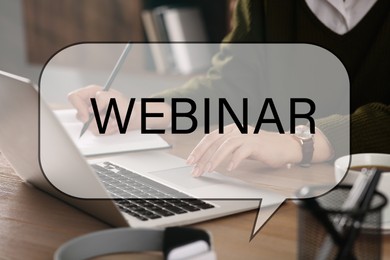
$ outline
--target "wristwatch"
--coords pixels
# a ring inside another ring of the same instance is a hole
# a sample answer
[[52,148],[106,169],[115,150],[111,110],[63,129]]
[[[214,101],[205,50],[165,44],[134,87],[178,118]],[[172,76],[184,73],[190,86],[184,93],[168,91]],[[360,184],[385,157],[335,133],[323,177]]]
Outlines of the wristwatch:
[[313,156],[314,151],[314,147],[313,134],[311,134],[309,126],[303,125],[297,125],[295,129],[295,134],[293,134],[293,137],[301,144],[302,150],[302,159],[300,163],[300,166],[305,167],[310,167]]

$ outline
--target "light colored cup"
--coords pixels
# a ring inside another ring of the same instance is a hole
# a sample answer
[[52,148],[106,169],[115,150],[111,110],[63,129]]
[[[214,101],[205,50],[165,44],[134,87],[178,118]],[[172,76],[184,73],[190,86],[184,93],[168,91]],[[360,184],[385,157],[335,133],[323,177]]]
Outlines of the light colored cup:
[[[363,154],[354,154],[350,156],[346,156],[338,158],[334,163],[335,169],[335,174],[336,180],[342,184],[348,185],[352,185],[361,171],[347,170],[351,167],[358,166],[366,166],[370,165],[377,166],[385,166],[390,167],[390,154],[361,153]],[[386,233],[390,232],[390,172],[384,172],[381,176],[377,189],[380,192],[388,198],[389,202],[386,206],[383,211],[382,220],[382,228]]]

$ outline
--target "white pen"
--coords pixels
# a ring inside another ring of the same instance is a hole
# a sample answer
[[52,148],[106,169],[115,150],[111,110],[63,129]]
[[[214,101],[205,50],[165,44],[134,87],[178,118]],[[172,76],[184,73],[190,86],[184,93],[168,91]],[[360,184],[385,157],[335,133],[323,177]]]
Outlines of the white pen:
[[[130,44],[129,42],[125,47],[115,66],[112,71],[107,81],[104,86],[103,90],[101,91],[108,91],[110,88],[117,74],[121,68],[132,46],[131,42]],[[90,112],[88,120],[84,123],[83,127],[81,130],[79,138],[81,138],[88,128],[94,117],[95,116],[91,113]]]

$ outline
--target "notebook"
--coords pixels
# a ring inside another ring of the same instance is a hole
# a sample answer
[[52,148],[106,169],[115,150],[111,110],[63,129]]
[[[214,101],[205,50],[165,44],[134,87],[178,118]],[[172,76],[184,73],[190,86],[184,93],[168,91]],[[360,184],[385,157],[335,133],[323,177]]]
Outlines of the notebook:
[[97,136],[88,131],[80,138],[79,137],[83,124],[75,118],[77,111],[74,109],[66,109],[64,110],[55,110],[54,112],[57,118],[61,123],[75,144],[80,150],[83,155],[88,156],[115,153],[134,151],[163,148],[169,147],[169,144],[157,134],[143,134],[138,130],[129,131],[125,134],[107,135],[103,135]]

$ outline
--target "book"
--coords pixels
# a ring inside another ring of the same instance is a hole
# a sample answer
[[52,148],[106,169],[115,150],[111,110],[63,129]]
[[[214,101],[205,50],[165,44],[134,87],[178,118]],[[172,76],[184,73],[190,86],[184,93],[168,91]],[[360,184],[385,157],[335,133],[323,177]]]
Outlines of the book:
[[[169,44],[165,44],[160,42],[164,42],[164,38],[157,27],[155,16],[152,11],[148,10],[144,10],[142,13],[142,19],[147,37],[150,43],[149,45],[152,55],[156,70],[156,72],[160,74],[164,74],[168,73],[172,71],[174,66],[172,58],[170,55],[172,55],[169,49]],[[166,37],[165,41],[169,41]]]
[[140,130],[129,131],[125,134],[106,135],[96,136],[88,131],[79,139],[80,132],[83,126],[82,122],[78,121],[76,118],[76,109],[67,109],[65,110],[55,110],[54,113],[72,140],[84,156],[89,156],[125,152],[145,150],[154,149],[165,148],[169,147],[169,144],[157,134],[141,134]]
[[206,69],[210,66],[212,56],[208,44],[201,44],[208,42],[208,38],[202,16],[199,8],[195,7],[180,7],[160,6],[151,10],[144,10],[142,14],[142,18],[146,34],[148,38],[153,58],[157,72],[161,74],[171,73],[190,74]]
[[[200,10],[195,7],[182,7],[178,8],[166,8],[163,12],[163,17],[169,41],[172,42],[171,47],[176,66],[177,71],[182,74],[189,74],[200,71],[209,67],[211,59],[211,53],[208,44],[201,44],[202,42],[206,43],[208,40]],[[193,43],[195,42],[201,42],[199,43]]]

